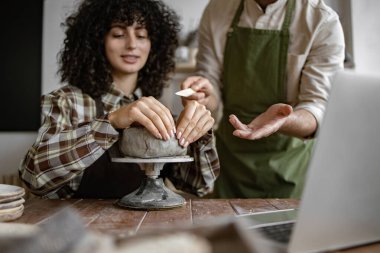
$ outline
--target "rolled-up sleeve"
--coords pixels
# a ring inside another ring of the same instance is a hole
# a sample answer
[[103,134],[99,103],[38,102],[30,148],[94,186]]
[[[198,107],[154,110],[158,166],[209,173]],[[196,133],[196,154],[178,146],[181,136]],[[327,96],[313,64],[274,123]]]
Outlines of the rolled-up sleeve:
[[294,109],[305,109],[312,113],[316,119],[319,126],[322,120],[335,74],[340,70],[343,69],[345,48],[343,31],[337,14],[328,16],[317,28],[313,38],[309,53],[308,53],[304,63],[300,77],[299,91],[297,99],[298,101]]
[[[80,106],[78,101],[83,101],[79,95],[76,100],[71,100],[63,93],[59,94],[50,94],[42,97],[42,124],[36,141],[28,151],[20,166],[19,171],[20,176],[32,193],[42,196],[53,193],[65,185],[71,186],[74,192],[79,184],[81,175],[85,169],[93,163],[108,149],[118,140],[119,134],[110,124],[105,115],[98,118],[95,117],[95,104],[91,103],[86,107]],[[81,111],[85,111],[87,121],[77,121],[78,115]],[[72,104],[77,100],[78,104]]]

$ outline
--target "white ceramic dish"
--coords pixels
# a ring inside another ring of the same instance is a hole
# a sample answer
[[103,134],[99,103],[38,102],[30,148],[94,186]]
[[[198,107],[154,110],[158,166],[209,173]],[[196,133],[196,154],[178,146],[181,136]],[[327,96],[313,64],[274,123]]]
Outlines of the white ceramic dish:
[[24,188],[17,186],[14,185],[0,184],[0,203],[10,202],[10,201],[21,198],[25,193],[25,192]]
[[10,221],[14,220],[18,218],[23,214],[24,207],[22,204],[21,206],[14,208],[4,210],[0,210],[0,222],[6,221]]
[[4,203],[0,203],[0,210],[8,209],[17,207],[23,204],[26,201],[22,198],[18,198],[20,199],[16,199],[16,200]]

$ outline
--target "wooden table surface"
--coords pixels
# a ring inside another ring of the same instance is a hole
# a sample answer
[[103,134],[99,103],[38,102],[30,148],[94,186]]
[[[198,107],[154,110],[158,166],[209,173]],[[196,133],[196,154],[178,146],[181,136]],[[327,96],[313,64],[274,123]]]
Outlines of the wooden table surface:
[[[288,209],[298,207],[300,201],[291,199],[188,199],[185,205],[181,207],[172,209],[156,211],[148,211],[125,209],[118,207],[114,205],[115,200],[72,199],[68,200],[49,200],[36,198],[27,200],[25,204],[24,214],[18,219],[12,222],[16,223],[37,224],[43,221],[64,207],[70,206],[76,210],[83,219],[86,226],[91,230],[117,236],[133,235],[145,229],[151,229],[155,227],[170,226],[177,224],[187,225],[196,224],[200,224],[208,219],[216,217],[240,215],[263,211]],[[365,253],[374,252],[380,252],[380,243],[364,246],[362,247],[343,251],[345,252]]]

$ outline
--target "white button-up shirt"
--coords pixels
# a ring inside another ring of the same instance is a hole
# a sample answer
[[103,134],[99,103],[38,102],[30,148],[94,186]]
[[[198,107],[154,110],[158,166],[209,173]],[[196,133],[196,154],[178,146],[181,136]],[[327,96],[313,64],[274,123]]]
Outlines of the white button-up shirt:
[[[343,31],[337,14],[321,0],[296,0],[290,27],[290,39],[287,62],[287,102],[296,109],[303,108],[312,113],[320,124],[322,119],[334,75],[339,70],[343,68],[345,45]],[[197,59],[197,73],[207,78],[219,89],[223,87],[222,80],[224,52],[226,41],[226,35],[241,0],[211,0],[203,14],[199,29],[199,49]],[[240,17],[239,26],[260,29],[280,30],[285,17],[287,0],[280,0],[267,6],[265,13],[255,0],[245,0],[244,9]]]

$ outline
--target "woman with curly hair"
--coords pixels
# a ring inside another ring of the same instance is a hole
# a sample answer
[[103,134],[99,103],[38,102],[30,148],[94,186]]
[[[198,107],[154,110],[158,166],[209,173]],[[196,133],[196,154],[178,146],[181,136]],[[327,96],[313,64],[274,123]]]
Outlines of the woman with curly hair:
[[176,137],[180,145],[187,148],[194,158],[194,163],[177,164],[165,169],[165,175],[180,189],[202,196],[212,191],[215,179],[219,172],[219,164],[211,129],[214,121],[208,110],[197,102],[186,103],[176,123],[168,109],[157,100],[169,78],[169,74],[174,70],[174,53],[178,43],[177,36],[179,29],[178,18],[174,12],[159,0],[83,0],[76,11],[66,19],[66,36],[60,56],[60,64],[59,73],[64,86],[42,97],[42,123],[36,141],[28,151],[19,169],[20,176],[32,193],[49,198],[87,197],[92,198],[119,198],[137,188],[144,176],[137,164],[111,163],[110,153],[117,152],[118,142],[122,135],[122,130],[133,125],[141,125],[157,138],[167,141],[172,137]]

